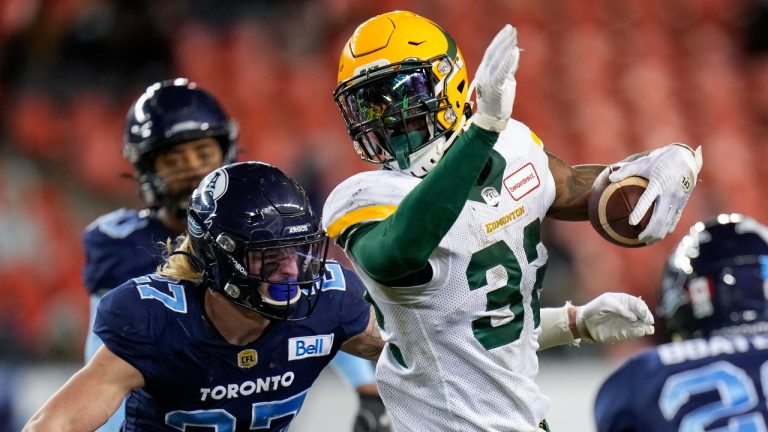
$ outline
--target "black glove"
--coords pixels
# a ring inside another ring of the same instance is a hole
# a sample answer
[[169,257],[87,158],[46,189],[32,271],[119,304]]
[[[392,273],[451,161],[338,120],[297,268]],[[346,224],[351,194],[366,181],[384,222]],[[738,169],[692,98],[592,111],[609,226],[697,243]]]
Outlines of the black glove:
[[391,422],[380,396],[373,394],[368,394],[360,393],[360,406],[354,423],[353,432],[391,432]]

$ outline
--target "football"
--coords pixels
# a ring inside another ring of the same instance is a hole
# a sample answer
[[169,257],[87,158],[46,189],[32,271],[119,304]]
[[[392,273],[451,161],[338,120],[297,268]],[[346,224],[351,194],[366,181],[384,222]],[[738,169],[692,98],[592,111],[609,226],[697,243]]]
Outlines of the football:
[[611,243],[624,247],[633,248],[647,245],[638,239],[638,235],[646,228],[653,211],[654,205],[652,205],[636,227],[629,224],[629,217],[642,194],[646,189],[649,181],[645,178],[636,176],[629,177],[619,182],[613,183],[609,181],[608,177],[616,168],[609,166],[595,179],[588,200],[588,211],[591,224],[600,235]]

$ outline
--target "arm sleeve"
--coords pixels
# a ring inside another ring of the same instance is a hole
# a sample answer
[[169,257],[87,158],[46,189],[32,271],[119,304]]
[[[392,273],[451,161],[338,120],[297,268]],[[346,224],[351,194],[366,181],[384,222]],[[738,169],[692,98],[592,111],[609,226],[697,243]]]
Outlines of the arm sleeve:
[[351,233],[347,247],[361,267],[374,279],[382,282],[399,280],[428,266],[428,258],[457,219],[478,176],[483,168],[498,137],[498,133],[487,131],[472,125],[455,143],[429,175],[405,197],[398,207],[397,211],[383,221],[368,225]]

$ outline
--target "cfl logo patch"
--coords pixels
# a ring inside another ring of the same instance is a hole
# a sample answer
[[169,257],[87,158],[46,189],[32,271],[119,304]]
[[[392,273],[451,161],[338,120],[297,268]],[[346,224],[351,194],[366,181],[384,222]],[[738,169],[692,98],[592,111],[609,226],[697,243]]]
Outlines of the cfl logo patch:
[[249,368],[255,366],[258,362],[258,355],[256,351],[252,349],[247,349],[238,353],[238,367],[243,368]]
[[330,355],[334,336],[332,333],[327,335],[323,335],[291,338],[288,341],[288,361],[299,360],[310,357],[317,357]]

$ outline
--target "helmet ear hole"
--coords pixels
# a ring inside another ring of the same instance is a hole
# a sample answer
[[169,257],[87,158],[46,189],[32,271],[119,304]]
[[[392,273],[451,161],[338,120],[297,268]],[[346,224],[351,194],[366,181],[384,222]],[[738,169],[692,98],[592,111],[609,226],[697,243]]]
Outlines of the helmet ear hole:
[[[456,88],[459,93],[463,93],[464,92],[464,88],[466,84],[466,80],[461,80],[459,84],[458,84]],[[460,106],[460,102],[461,101],[457,100],[456,103],[457,108],[461,107]]]

